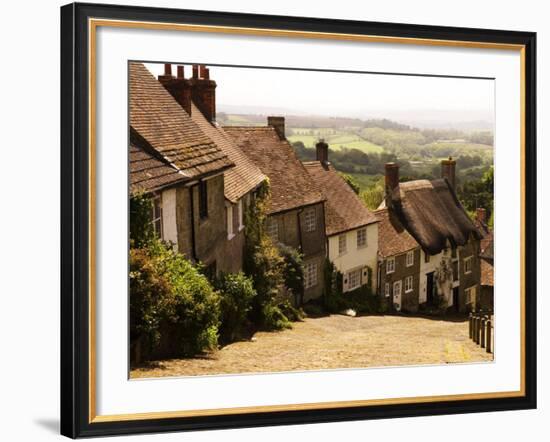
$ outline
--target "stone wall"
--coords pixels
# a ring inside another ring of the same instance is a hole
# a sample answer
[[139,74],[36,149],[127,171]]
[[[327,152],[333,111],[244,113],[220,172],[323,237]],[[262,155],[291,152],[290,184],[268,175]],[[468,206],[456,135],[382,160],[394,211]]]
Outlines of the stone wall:
[[[393,283],[400,280],[402,285],[401,292],[401,311],[410,312],[414,312],[418,311],[419,303],[420,279],[419,280],[420,270],[420,266],[421,250],[418,248],[414,250],[414,261],[412,266],[406,267],[406,254],[395,255],[395,271],[391,273],[386,273],[387,265],[386,267],[387,259],[384,259],[379,262],[380,268],[380,274],[379,295],[384,303],[392,310],[394,310],[393,293]],[[405,293],[405,278],[409,276],[413,276],[413,289],[410,293]],[[385,297],[385,284],[390,283],[390,297]]]
[[[479,240],[471,238],[468,243],[459,249],[459,273],[460,277],[459,294],[459,312],[467,312],[470,307],[467,304],[467,302],[465,290],[473,286],[476,286],[476,298],[479,299],[480,295],[480,280],[481,276],[479,252],[480,248]],[[464,259],[470,256],[472,257],[472,271],[469,273],[465,273]]]

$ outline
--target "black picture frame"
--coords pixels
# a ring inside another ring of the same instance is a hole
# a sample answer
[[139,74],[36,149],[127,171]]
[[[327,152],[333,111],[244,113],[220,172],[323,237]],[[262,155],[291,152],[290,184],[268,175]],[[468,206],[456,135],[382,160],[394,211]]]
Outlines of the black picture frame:
[[[536,33],[524,32],[338,20],[157,8],[74,3],[61,7],[61,434],[72,438],[137,433],[232,428],[433,415],[536,408],[536,193]],[[91,17],[98,18],[168,23],[179,23],[264,29],[275,29],[324,33],[338,33],[471,42],[524,45],[525,117],[525,190],[525,226],[524,283],[525,297],[524,371],[525,375],[524,396],[467,400],[346,407],[209,416],[90,422],[89,370],[89,265],[90,247],[87,234],[90,223],[89,155],[87,149],[89,137],[88,67],[88,21]]]

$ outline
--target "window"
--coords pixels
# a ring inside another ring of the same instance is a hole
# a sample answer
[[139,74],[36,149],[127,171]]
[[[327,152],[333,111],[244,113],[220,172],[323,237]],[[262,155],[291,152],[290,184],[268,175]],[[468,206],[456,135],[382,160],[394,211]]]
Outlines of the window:
[[392,273],[395,271],[395,257],[389,257],[386,262],[386,272],[387,274]]
[[317,285],[317,264],[315,263],[307,263],[304,267],[304,288],[307,289],[316,285]]
[[228,239],[232,239],[234,237],[233,226],[233,209],[232,205],[228,205],[227,207],[226,205],[226,213],[227,233]]
[[161,194],[155,194],[152,199],[151,223],[152,223],[155,234],[160,238],[162,238],[162,203]]
[[470,304],[475,306],[476,302],[476,286],[474,286],[467,289],[465,289],[466,301],[467,304]]
[[316,230],[316,214],[315,209],[310,209],[305,212],[305,228],[306,232],[312,232]]
[[406,266],[408,267],[413,266],[414,262],[414,251],[408,251],[406,255]]
[[199,184],[199,214],[201,219],[208,217],[208,206],[207,185],[207,181],[200,181]]
[[425,263],[429,263],[430,261],[430,256],[429,254],[424,252],[424,259]]
[[472,263],[473,257],[471,256],[464,259],[464,273],[467,274],[472,272]]
[[385,293],[384,291],[385,297],[390,297],[391,293],[390,292],[390,283],[385,283]]
[[361,269],[357,269],[348,273],[348,290],[353,290],[361,286]]
[[238,212],[238,227],[239,231],[243,229],[244,228],[244,224],[243,215],[244,217],[243,210],[243,199],[240,199],[238,202],[237,208]]
[[338,247],[339,255],[342,255],[346,253],[347,251],[347,241],[346,234],[341,234],[343,235],[339,235],[338,240]]
[[272,218],[268,218],[267,223],[267,234],[270,236],[273,241],[278,241],[279,237],[278,230],[278,223],[276,219]]
[[409,276],[405,278],[405,293],[408,293],[413,291],[413,276]]
[[367,230],[366,228],[362,228],[357,231],[357,248],[365,247],[367,244]]

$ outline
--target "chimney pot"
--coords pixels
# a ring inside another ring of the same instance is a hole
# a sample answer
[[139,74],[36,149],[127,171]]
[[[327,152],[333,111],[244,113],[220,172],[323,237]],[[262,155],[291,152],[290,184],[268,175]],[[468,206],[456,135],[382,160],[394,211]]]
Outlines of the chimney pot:
[[323,140],[325,139],[320,139],[318,143],[316,143],[316,157],[317,161],[321,162],[322,165],[326,167],[329,163],[328,158],[328,144]]
[[192,78],[194,79],[198,79],[199,75],[198,72],[199,68],[196,64],[192,66]]
[[206,67],[203,65],[199,65],[199,76],[201,79],[205,79],[206,77]]
[[184,66],[182,65],[178,65],[177,68],[177,78],[179,79],[183,79],[185,78],[184,73]]
[[441,177],[446,178],[452,188],[455,189],[456,179],[456,162],[451,156],[446,160],[442,160],[441,165]]
[[171,76],[172,74],[172,65],[169,63],[165,63],[164,66],[164,75],[167,76]]
[[281,140],[286,140],[285,131],[285,118],[281,116],[268,116],[268,122],[267,120],[268,125],[273,127]]
[[209,70],[208,68],[204,68],[203,73],[204,74],[203,77],[204,79],[208,80],[210,79],[209,74]]
[[386,190],[391,192],[397,187],[399,186],[399,165],[393,162],[385,163],[385,182]]

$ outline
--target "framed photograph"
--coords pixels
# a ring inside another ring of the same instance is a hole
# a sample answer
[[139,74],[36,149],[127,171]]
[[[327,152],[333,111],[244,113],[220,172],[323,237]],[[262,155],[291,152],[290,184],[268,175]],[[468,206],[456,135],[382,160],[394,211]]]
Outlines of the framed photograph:
[[72,3],[61,8],[61,434],[72,437],[275,425],[536,408],[536,113],[535,92],[536,34],[523,32]]

